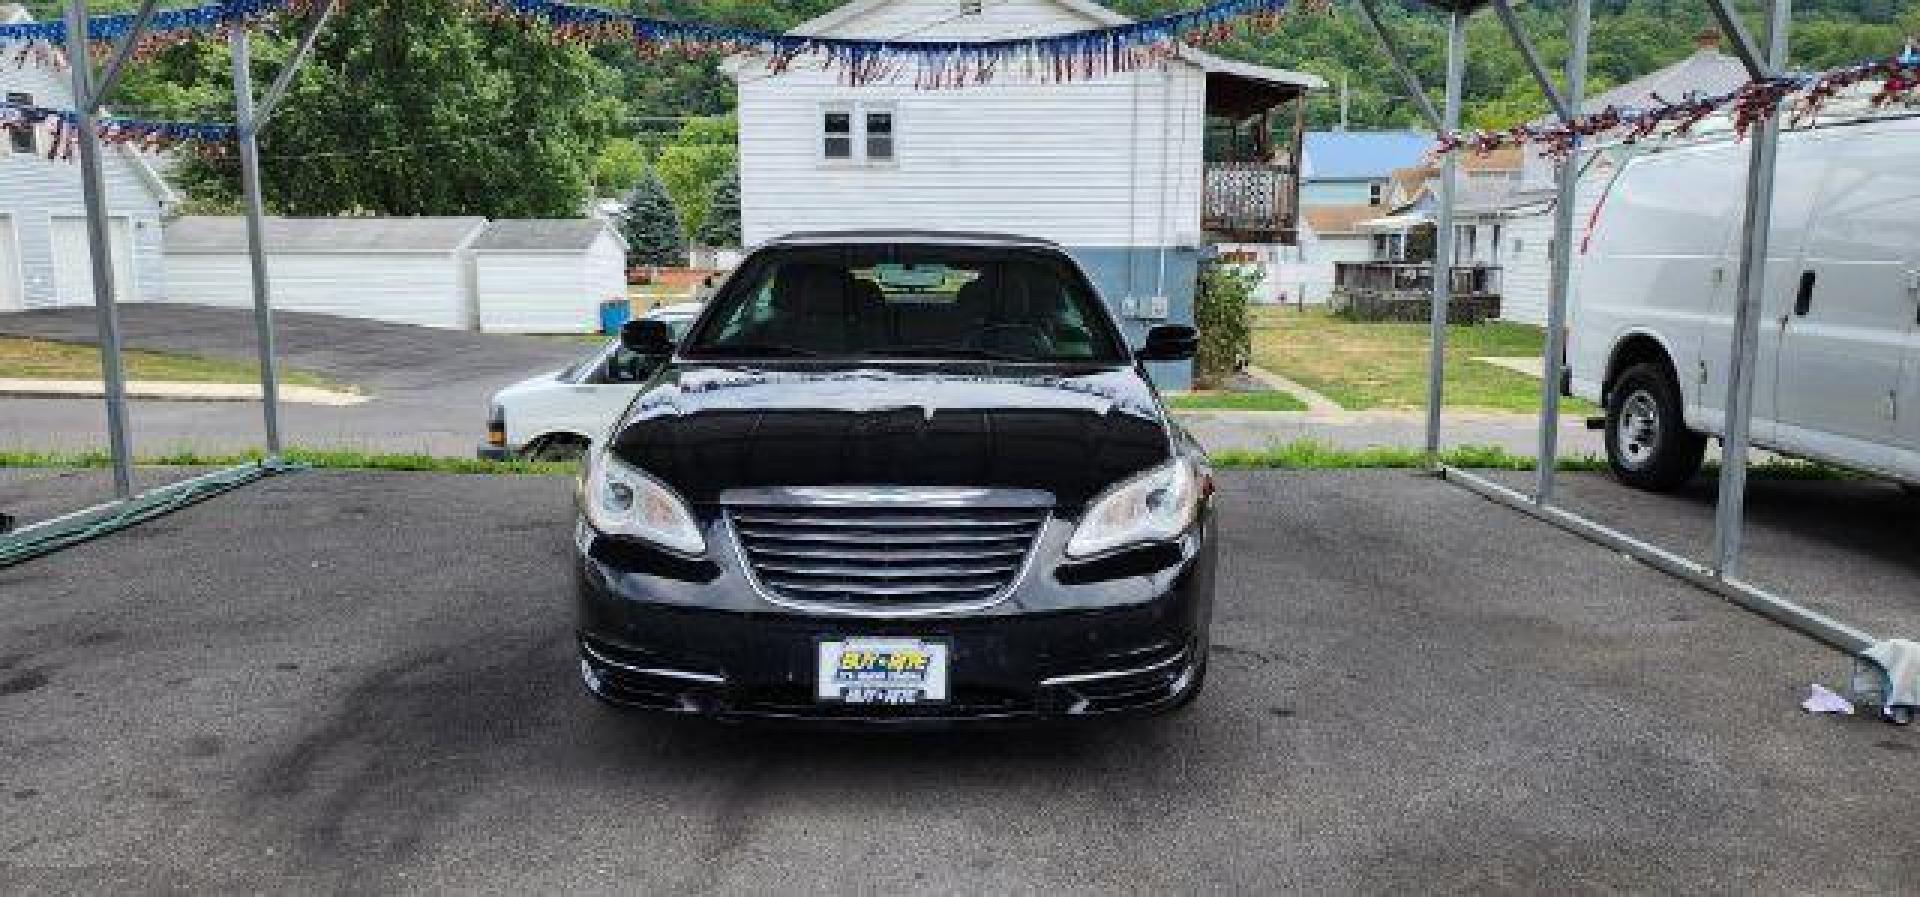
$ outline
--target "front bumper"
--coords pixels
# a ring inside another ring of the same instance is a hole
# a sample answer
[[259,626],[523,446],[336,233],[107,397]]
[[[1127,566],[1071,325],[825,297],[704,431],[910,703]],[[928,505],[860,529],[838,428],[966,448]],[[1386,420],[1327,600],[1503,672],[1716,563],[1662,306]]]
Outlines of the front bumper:
[[[709,551],[718,561],[651,563],[648,555],[581,529],[578,574],[580,670],[588,690],[604,701],[625,707],[744,720],[943,727],[971,723],[1014,723],[1149,714],[1181,706],[1196,694],[1205,672],[1214,572],[1210,513],[1188,536],[1151,562],[1166,565],[1151,571],[1107,569],[1118,578],[1094,579],[1052,563],[1065,530],[1042,537],[1033,570],[1005,600],[984,610],[906,618],[816,614],[775,605],[755,594],[727,550]],[[942,703],[893,706],[839,704],[815,700],[819,641],[851,636],[888,636],[944,640],[949,646],[949,699]]]

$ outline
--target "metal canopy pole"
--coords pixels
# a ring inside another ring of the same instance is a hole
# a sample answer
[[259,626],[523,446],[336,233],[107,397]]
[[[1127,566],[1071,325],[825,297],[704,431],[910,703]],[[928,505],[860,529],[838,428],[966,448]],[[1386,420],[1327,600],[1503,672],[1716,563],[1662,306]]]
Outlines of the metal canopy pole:
[[[123,501],[133,496],[131,448],[127,426],[126,391],[115,289],[101,153],[95,119],[102,97],[95,93],[89,41],[87,0],[70,0],[66,10],[67,45],[75,104],[75,137],[79,150],[99,345],[103,375],[108,431],[116,498]],[[124,48],[131,48],[140,36],[138,27],[127,36]]]
[[250,32],[244,27],[233,27],[230,31],[238,152],[240,159],[253,297],[266,449],[268,456],[276,458],[282,453],[278,408],[278,379],[271,313],[271,289],[263,246],[264,210],[261,194],[254,103],[251,84]]
[[[1722,457],[1715,525],[1714,570],[1722,579],[1739,576],[1751,416],[1762,304],[1766,286],[1765,270],[1769,248],[1780,117],[1777,108],[1755,124],[1748,134],[1751,141],[1743,227],[1739,290],[1733,324],[1723,426]],[[1791,0],[1769,0],[1770,31],[1765,70],[1755,77],[1770,77],[1786,67]],[[1717,15],[1737,22],[1738,18],[1724,0],[1709,0]]]
[[329,0],[314,11],[294,51],[264,97],[256,105],[252,89],[250,36],[247,27],[233,27],[230,32],[237,148],[240,160],[262,396],[263,422],[268,457],[277,459],[284,450],[279,417],[277,355],[271,305],[271,284],[264,248],[264,211],[258,151],[258,134],[284,97],[301,65],[308,59],[319,34],[335,5]]
[[[1440,450],[1441,411],[1444,394],[1445,355],[1454,245],[1455,198],[1458,172],[1457,153],[1442,153],[1434,246],[1430,325],[1430,348],[1425,449],[1430,459],[1437,458]],[[1441,126],[1442,134],[1456,133],[1460,127],[1466,48],[1467,13],[1457,10],[1450,13],[1444,108]]]
[[[1548,309],[1547,336],[1543,365],[1541,414],[1536,461],[1535,502],[1544,506],[1553,500],[1557,467],[1561,387],[1566,375],[1567,319],[1572,283],[1572,249],[1575,209],[1581,165],[1577,135],[1559,164]],[[1588,40],[1591,28],[1591,0],[1575,0],[1569,34],[1570,43],[1563,102],[1558,103],[1564,121],[1570,122],[1581,113],[1588,62]],[[1497,0],[1504,19],[1512,18],[1506,0]],[[1524,39],[1515,19],[1510,23],[1518,41]],[[1544,88],[1552,87],[1535,64]]]

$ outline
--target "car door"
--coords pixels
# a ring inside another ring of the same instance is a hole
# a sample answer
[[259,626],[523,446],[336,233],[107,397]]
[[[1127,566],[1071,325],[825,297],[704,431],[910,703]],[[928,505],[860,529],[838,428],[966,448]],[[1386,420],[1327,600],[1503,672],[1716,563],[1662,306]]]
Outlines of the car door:
[[1902,381],[1897,399],[1896,437],[1889,463],[1889,470],[1916,484],[1920,484],[1920,249],[1916,249],[1912,262],[1910,295],[1914,300],[1914,316],[1908,323],[1904,350]]
[[1777,421],[1774,442],[1782,449],[1875,468],[1885,465],[1895,433],[1903,358],[1914,315],[1911,272],[1915,241],[1920,239],[1913,217],[1920,208],[1920,172],[1912,164],[1912,147],[1887,130],[1867,125],[1835,128],[1804,142],[1828,161],[1800,263],[1779,273],[1780,283],[1768,292],[1791,299],[1773,312],[1778,344],[1778,363],[1773,384]]

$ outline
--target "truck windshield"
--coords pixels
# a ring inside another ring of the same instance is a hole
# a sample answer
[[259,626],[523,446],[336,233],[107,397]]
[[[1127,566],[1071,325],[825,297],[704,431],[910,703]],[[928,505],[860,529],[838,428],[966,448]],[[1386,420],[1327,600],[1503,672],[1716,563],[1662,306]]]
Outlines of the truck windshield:
[[914,245],[781,249],[756,256],[729,284],[682,353],[689,358],[982,359],[1022,362],[1120,362],[1125,356],[1108,317],[1083,279],[1065,260],[1051,254],[1019,249]]

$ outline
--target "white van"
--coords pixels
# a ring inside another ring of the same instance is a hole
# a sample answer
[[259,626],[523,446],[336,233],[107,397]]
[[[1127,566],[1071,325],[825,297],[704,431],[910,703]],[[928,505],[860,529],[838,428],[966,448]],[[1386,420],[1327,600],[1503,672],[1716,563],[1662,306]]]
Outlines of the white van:
[[[1920,116],[1827,125],[1781,135],[1753,402],[1752,442],[1759,447],[1920,484],[1920,164]],[[1593,213],[1581,245],[1568,355],[1571,392],[1604,405],[1608,457],[1619,480],[1638,488],[1675,489],[1699,471],[1707,438],[1722,432],[1749,146],[1725,137],[1640,152],[1621,166]]]

